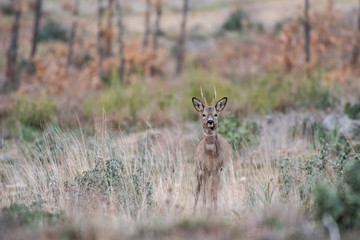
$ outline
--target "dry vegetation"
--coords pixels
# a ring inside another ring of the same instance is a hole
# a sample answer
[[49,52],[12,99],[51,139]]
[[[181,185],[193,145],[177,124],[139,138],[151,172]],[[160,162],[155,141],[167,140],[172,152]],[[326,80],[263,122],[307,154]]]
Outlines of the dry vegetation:
[[[232,1],[191,1],[188,15],[182,9],[183,1],[150,1],[150,24],[144,22],[146,1],[103,1],[103,8],[98,8],[97,1],[80,0],[78,16],[73,1],[44,1],[36,54],[30,58],[36,1],[23,1],[15,11],[21,11],[18,37],[17,60],[10,66],[16,70],[14,81],[9,81],[8,54],[15,15],[7,0],[0,2],[0,239],[262,239],[328,239],[339,231],[343,239],[355,239],[360,230],[359,131],[360,108],[359,87],[359,30],[355,24],[359,9],[357,1],[312,1],[308,19],[311,26],[309,44],[310,60],[305,62],[303,1],[245,1],[240,3]],[[223,175],[216,213],[207,210],[200,204],[198,213],[193,213],[195,182],[194,152],[202,129],[191,103],[192,96],[199,97],[201,84],[208,99],[215,84],[219,98],[227,96],[230,100],[219,123],[219,131],[233,147],[232,158]],[[181,21],[187,31],[182,33],[186,44],[179,38]],[[177,60],[184,57],[185,61],[179,72]],[[122,4],[108,9],[109,2]],[[73,39],[69,38],[74,26],[76,30]],[[71,42],[73,54],[69,58]]]
[[[282,200],[278,173],[275,161],[283,157],[300,157],[302,153],[311,151],[306,140],[300,138],[289,142],[286,129],[291,127],[286,123],[296,115],[287,118],[277,117],[272,124],[264,123],[263,128],[267,130],[260,136],[256,147],[250,147],[243,144],[241,154],[235,153],[222,179],[223,187],[219,195],[219,203],[218,212],[209,223],[204,221],[207,217],[206,211],[201,211],[194,215],[193,210],[194,197],[193,190],[195,180],[193,154],[197,134],[190,134],[190,129],[178,130],[174,129],[160,130],[152,129],[131,135],[117,134],[107,131],[105,123],[100,121],[96,127],[96,131],[91,137],[69,131],[50,128],[34,143],[17,146],[10,144],[6,147],[12,151],[10,158],[2,162],[2,205],[8,206],[14,203],[29,205],[33,208],[52,213],[66,213],[60,216],[55,216],[56,221],[63,222],[62,218],[93,218],[96,224],[98,217],[114,225],[112,230],[126,235],[142,234],[136,230],[142,226],[151,228],[166,222],[171,230],[174,224],[174,230],[162,233],[163,225],[154,236],[164,237],[172,231],[196,232],[200,235],[217,234],[221,237],[235,238],[244,234],[260,238],[269,234],[277,236],[271,226],[265,226],[262,233],[246,230],[247,224],[262,225],[256,221],[268,221],[252,217],[248,223],[242,222],[248,216],[263,214],[270,219],[274,218],[282,228],[289,224],[290,228],[280,235],[303,234],[316,237],[317,230],[308,226],[307,220],[297,212],[285,215],[280,211],[268,209],[283,207],[300,209],[302,204],[298,195],[291,195],[286,201]],[[82,222],[78,233],[85,238],[89,232],[82,233]],[[99,232],[94,235],[102,239],[107,233]],[[219,221],[224,225],[224,229],[218,227]],[[135,229],[128,233],[124,229]],[[144,231],[145,237],[150,233]],[[301,224],[296,227],[291,224]]]

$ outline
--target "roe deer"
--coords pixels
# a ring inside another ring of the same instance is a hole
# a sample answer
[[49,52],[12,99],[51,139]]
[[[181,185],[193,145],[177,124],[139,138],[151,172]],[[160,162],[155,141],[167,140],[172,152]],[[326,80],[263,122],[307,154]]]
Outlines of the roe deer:
[[205,208],[208,197],[216,212],[217,209],[217,196],[220,180],[220,174],[223,168],[230,158],[231,147],[227,141],[221,135],[217,133],[218,119],[220,112],[225,108],[227,101],[227,97],[221,98],[215,105],[216,97],[216,90],[214,86],[214,97],[211,106],[209,106],[205,98],[201,86],[200,88],[203,102],[194,97],[192,99],[194,107],[200,114],[202,118],[203,132],[204,136],[200,140],[197,146],[195,155],[196,169],[197,184],[195,192],[195,201],[194,210],[195,212],[201,188],[203,190],[203,198]]

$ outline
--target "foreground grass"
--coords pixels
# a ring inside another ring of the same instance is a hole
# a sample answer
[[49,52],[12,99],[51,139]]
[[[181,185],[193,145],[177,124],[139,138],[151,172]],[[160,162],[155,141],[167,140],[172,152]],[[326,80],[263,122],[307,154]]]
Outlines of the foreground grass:
[[[200,205],[197,213],[193,212],[193,196],[195,177],[193,155],[200,131],[197,126],[185,125],[179,128],[155,129],[149,128],[143,132],[129,134],[114,132],[108,129],[105,120],[97,123],[93,132],[85,134],[82,130],[73,131],[51,127],[46,130],[32,143],[6,143],[0,154],[8,156],[0,161],[1,188],[0,207],[0,233],[11,239],[26,236],[31,239],[119,239],[201,239],[205,238],[226,239],[325,239],[326,231],[321,222],[316,220],[312,214],[314,199],[311,194],[316,179],[322,176],[324,168],[331,170],[332,160],[324,153],[317,155],[323,148],[306,135],[294,134],[294,124],[306,117],[297,114],[274,115],[270,122],[259,120],[261,127],[261,133],[256,141],[243,141],[234,151],[232,159],[222,178],[222,188],[219,194],[219,203],[218,212],[212,214]],[[336,171],[325,171],[324,180],[336,179]],[[318,164],[329,158],[329,162],[319,168]]]
[[[118,226],[119,224],[137,229],[145,228],[151,232],[150,226],[170,224],[170,233],[190,229],[195,232],[210,228],[217,232],[212,226],[222,222],[227,225],[230,238],[234,238],[240,234],[236,229],[246,215],[251,214],[256,209],[264,209],[271,205],[280,203],[279,187],[276,181],[277,171],[272,164],[272,159],[276,158],[277,151],[273,151],[283,143],[270,141],[271,133],[264,133],[259,140],[259,146],[253,147],[244,145],[240,155],[236,152],[222,179],[223,187],[219,197],[219,212],[213,216],[213,223],[206,221],[208,214],[201,207],[195,216],[199,219],[199,224],[193,221],[193,207],[194,168],[193,153],[198,136],[192,127],[183,129],[165,129],[160,131],[153,129],[131,135],[119,134],[108,131],[103,121],[95,126],[95,132],[90,135],[52,128],[45,131],[34,143],[26,144],[7,144],[3,151],[12,151],[11,157],[1,162],[2,194],[0,203],[3,208],[15,203],[52,214],[61,214],[62,218],[81,223],[79,227],[86,222],[87,216],[96,216]],[[30,224],[37,229],[50,224],[45,216]],[[276,135],[285,143],[286,132]],[[140,238],[148,238],[145,229],[143,234],[138,232]],[[155,235],[163,236],[162,231],[153,230]],[[292,204],[300,205],[294,197]]]

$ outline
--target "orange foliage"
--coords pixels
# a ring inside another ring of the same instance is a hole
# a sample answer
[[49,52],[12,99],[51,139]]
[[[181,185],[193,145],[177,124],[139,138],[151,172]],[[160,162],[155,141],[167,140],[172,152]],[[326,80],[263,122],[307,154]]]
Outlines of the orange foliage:
[[[311,35],[311,61],[309,66],[305,66],[303,24],[296,19],[283,24],[282,31],[278,34],[258,34],[251,31],[242,42],[237,38],[228,37],[210,40],[208,51],[200,50],[188,57],[192,64],[201,66],[203,68],[214,68],[226,77],[251,76],[272,69],[288,71],[300,71],[322,66],[332,69],[325,78],[329,81],[345,81],[355,71],[348,67],[347,63],[356,39],[351,25],[343,23],[343,16],[330,7],[327,12],[312,12],[310,18],[312,28]],[[67,43],[56,42],[42,43],[40,49],[47,49],[41,52],[31,61],[35,67],[35,74],[29,74],[22,70],[21,77],[27,81],[21,81],[20,92],[36,92],[44,89],[53,95],[79,99],[85,96],[90,92],[95,91],[103,85],[98,73],[98,54],[96,46],[96,25],[80,19],[77,36],[74,43],[74,58],[75,66],[67,67],[68,48]],[[155,73],[163,73],[165,68],[170,65],[168,59],[168,52],[163,49],[155,51],[151,48],[151,44],[144,49],[140,39],[134,39],[127,37],[124,42],[124,51],[125,69],[127,80],[130,74],[142,72],[146,76]],[[113,55],[103,59],[103,73],[108,76],[120,65],[119,47],[116,40],[113,45]],[[118,28],[104,27],[101,32],[102,43],[105,47],[110,39],[116,39]],[[21,52],[29,52],[31,41],[31,31],[21,31]],[[65,0],[61,3],[64,9],[72,11],[73,1]],[[11,25],[1,23],[0,28],[8,33]],[[156,7],[162,0],[153,0],[151,6]],[[23,22],[30,30],[32,22]],[[7,35],[1,34],[2,39],[6,39]],[[85,32],[88,37],[83,37]],[[29,8],[31,4],[25,5]]]
[[311,12],[310,16],[311,28],[311,61],[308,66],[305,63],[304,38],[304,27],[300,20],[293,20],[283,24],[282,31],[278,34],[268,34],[262,35],[254,33],[247,34],[246,40],[240,41],[238,39],[224,38],[215,41],[215,48],[206,53],[202,52],[195,54],[195,63],[207,67],[217,66],[217,69],[226,76],[253,76],[260,72],[266,71],[270,69],[282,69],[288,72],[295,71],[301,71],[307,69],[313,69],[320,66],[325,66],[333,70],[329,78],[333,79],[337,77],[339,81],[343,81],[349,74],[349,69],[345,67],[349,65],[350,58],[356,39],[353,26],[345,22],[343,15],[331,6],[328,6],[327,11]]
[[[52,95],[67,95],[78,94],[82,95],[97,89],[103,85],[97,75],[97,63],[98,57],[94,41],[82,40],[75,45],[76,52],[81,53],[86,53],[90,55],[92,60],[79,68],[67,68],[66,63],[67,63],[68,49],[66,43],[52,43],[48,44],[49,50],[46,55],[32,59],[34,65],[36,70],[34,75],[25,76],[30,80],[21,83],[20,91],[25,92],[34,91],[34,89],[46,88]],[[140,69],[148,74],[151,68],[162,69],[165,62],[165,52],[160,50],[155,52],[150,48],[142,49],[140,41],[130,40],[125,42],[124,53],[126,72],[130,73],[135,69]],[[117,55],[104,59],[103,64],[103,70],[104,74],[109,74],[119,66],[119,58]]]

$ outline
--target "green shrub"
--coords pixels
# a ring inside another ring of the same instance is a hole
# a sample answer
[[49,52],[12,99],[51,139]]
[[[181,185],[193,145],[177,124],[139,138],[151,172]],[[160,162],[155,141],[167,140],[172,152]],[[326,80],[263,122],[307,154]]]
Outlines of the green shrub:
[[[41,135],[36,138],[32,147],[32,148],[28,155],[37,160],[43,163],[61,163],[63,159],[62,160],[64,150],[67,145],[73,145],[75,144],[73,136],[69,133],[61,130],[59,126],[53,125],[43,131]],[[61,141],[57,140],[61,138]]]
[[58,23],[53,20],[50,20],[45,23],[45,25],[40,29],[38,37],[39,42],[40,41],[49,41],[53,40],[66,41],[68,40],[68,30]]
[[291,94],[292,88],[292,82],[291,77],[282,77],[275,73],[268,73],[257,77],[248,81],[241,81],[233,87],[237,94],[235,95],[239,104],[245,108],[249,108],[258,112],[267,113],[276,110],[284,111],[288,108],[294,107],[295,105],[293,98],[293,94]]
[[256,122],[248,121],[242,121],[233,115],[227,115],[220,118],[219,123],[218,132],[227,140],[234,150],[239,150],[243,144],[249,145],[257,143],[259,138],[260,132],[261,131],[260,127]]
[[[277,161],[277,166],[279,170],[279,176],[280,188],[283,198],[295,193],[299,195],[304,207],[308,210],[312,208],[317,193],[322,194],[324,190],[317,186],[321,183],[328,186],[334,185],[335,182],[344,177],[346,179],[345,175],[352,175],[344,169],[356,158],[360,148],[356,142],[350,142],[341,135],[338,130],[329,130],[323,127],[317,122],[311,123],[304,121],[300,128],[298,124],[292,130],[299,128],[292,133],[293,137],[299,133],[304,137],[308,137],[312,141],[315,148],[320,145],[317,154],[296,159],[285,158]],[[329,191],[326,196],[322,195],[320,197],[329,198],[335,195]]]
[[121,208],[128,212],[131,216],[136,217],[145,202],[146,209],[151,209],[155,203],[153,199],[153,184],[151,176],[151,172],[149,159],[146,159],[146,149],[144,143],[139,144],[138,154],[133,158],[126,161],[124,160],[124,156],[120,153],[112,146],[108,145],[110,153],[110,158],[106,159],[95,159],[96,163],[94,168],[79,175],[75,179],[76,184],[84,191],[86,196],[89,193],[99,193],[110,201],[110,197],[114,197]]
[[321,82],[321,73],[309,79],[306,75],[292,76],[294,75],[288,75],[283,76],[278,73],[272,72],[258,76],[250,80],[236,79],[230,81],[222,78],[210,71],[205,71],[193,68],[188,68],[186,78],[183,89],[183,94],[180,98],[180,103],[175,105],[175,107],[181,107],[181,111],[185,119],[197,120],[198,116],[189,102],[191,98],[195,96],[201,99],[199,87],[202,85],[206,99],[211,102],[213,91],[213,85],[217,87],[218,98],[225,96],[229,97],[229,104],[233,108],[256,111],[262,113],[269,113],[273,111],[285,111],[288,109],[303,107],[313,107],[321,109],[337,106],[338,101],[331,93],[331,87]]
[[230,15],[223,25],[223,29],[231,31],[237,31],[241,32],[245,28],[250,28],[250,22],[249,18],[245,12],[241,10],[237,10]]
[[158,90],[156,95],[157,103],[158,108],[163,111],[167,111],[171,109],[171,108],[174,104],[174,94],[172,91],[168,92],[162,91],[163,90]]
[[[165,154],[159,154],[158,149],[162,147],[156,135],[150,130],[148,134],[140,134],[130,144],[127,136],[118,133],[99,130],[95,134],[77,133],[70,130],[64,130],[53,126],[44,131],[40,137],[30,144],[20,144],[18,153],[25,162],[34,163],[46,177],[41,179],[41,184],[34,187],[48,186],[52,181],[64,183],[65,191],[70,200],[74,199],[75,208],[89,208],[87,200],[101,199],[104,207],[114,207],[128,216],[136,216],[150,210],[155,206],[154,197],[154,188],[156,184],[157,176],[164,176],[164,179],[171,181],[180,173],[178,156],[170,150],[163,149]],[[70,166],[72,172],[64,178],[60,176],[53,176],[53,170],[48,166],[61,166]],[[79,163],[80,168],[71,168],[71,162]],[[57,192],[48,191],[50,197],[58,197]],[[21,199],[21,196],[16,196]]]
[[31,127],[37,129],[41,129],[44,124],[52,122],[55,116],[55,112],[56,108],[55,104],[49,98],[45,96],[38,98],[27,98],[17,96],[14,101],[14,105],[10,111],[9,114],[12,121],[20,122],[23,126]]
[[341,161],[340,159],[345,157],[350,154],[354,151],[356,152],[360,150],[360,144],[357,142],[351,142],[347,139],[340,133],[338,129],[330,130],[326,128],[319,122],[312,122],[305,118],[301,124],[297,123],[291,127],[291,134],[293,138],[297,136],[305,137],[312,142],[314,149],[319,145],[329,145],[329,153],[334,157],[338,157],[339,165]]
[[338,102],[338,100],[330,94],[330,87],[323,84],[316,78],[308,78],[305,76],[301,76],[295,77],[291,75],[287,75],[283,76],[276,73],[267,73],[269,74],[262,75],[255,78],[250,81],[241,81],[238,86],[234,86],[238,91],[237,98],[239,103],[252,108],[260,112],[270,112],[274,110],[285,111],[288,109],[296,107],[313,107],[321,109],[325,108],[334,107]]
[[295,194],[299,196],[304,209],[309,210],[313,207],[313,196],[315,184],[321,180],[328,183],[332,181],[331,176],[327,174],[327,169],[332,169],[335,167],[332,161],[329,157],[328,146],[324,145],[321,149],[319,153],[314,155],[301,158],[293,159],[287,158],[279,159],[275,162],[279,170],[279,177],[280,189],[282,197],[286,199],[287,197]]
[[17,136],[21,136],[21,139],[26,142],[31,142],[37,138],[41,136],[42,129],[35,128],[24,125],[20,125],[20,129],[17,129],[18,131],[16,135]]
[[337,98],[330,93],[330,87],[318,80],[322,77],[320,73],[319,75],[315,75],[310,78],[304,76],[299,79],[295,80],[294,87],[296,89],[294,93],[294,98],[296,105],[300,107],[305,106],[312,106],[318,109],[325,109],[334,107],[340,102]]
[[32,209],[26,206],[26,205],[14,203],[8,207],[2,208],[0,216],[0,222],[4,225],[0,227],[4,230],[8,228],[25,227],[36,228],[40,226],[45,224],[49,225],[53,225],[61,222],[63,218],[62,214],[54,214],[39,210]]
[[138,112],[150,105],[150,94],[144,85],[140,83],[133,82],[129,85],[120,84],[116,84],[112,83],[110,86],[105,88],[99,95],[94,97],[90,97],[85,101],[84,106],[84,112],[89,116],[98,115],[96,116],[101,116],[103,110],[110,115],[116,115],[120,113],[127,115],[132,121],[136,119]]
[[110,88],[112,87],[104,89],[98,96],[87,98],[84,103],[84,112],[89,116],[98,115],[96,116],[101,116],[102,112],[104,111],[108,114],[118,111],[125,108],[125,104],[126,104],[125,100],[122,94],[120,94],[120,90],[117,88]]
[[341,178],[341,180],[337,182],[336,186],[332,186],[321,184],[318,185],[315,191],[316,212],[318,217],[321,217],[328,214],[334,218],[334,219],[342,229],[360,229],[360,164],[359,157],[355,156],[348,161],[344,169],[344,173]]
[[349,118],[354,119],[360,119],[360,98],[359,101],[356,103],[352,105],[350,103],[346,103],[344,110],[344,112]]

